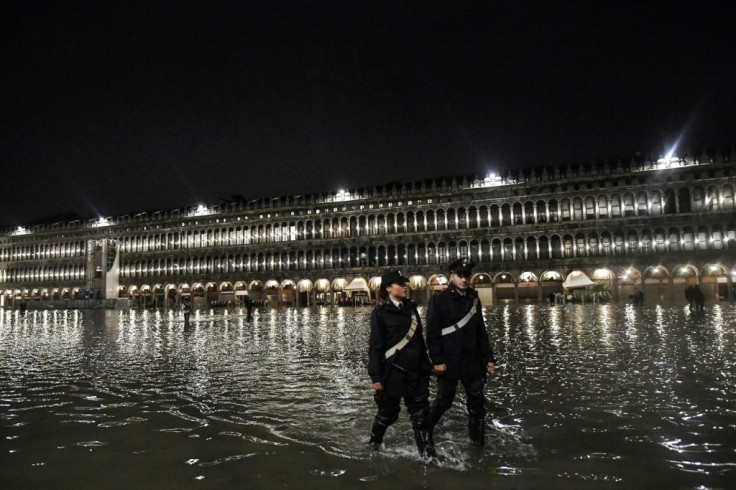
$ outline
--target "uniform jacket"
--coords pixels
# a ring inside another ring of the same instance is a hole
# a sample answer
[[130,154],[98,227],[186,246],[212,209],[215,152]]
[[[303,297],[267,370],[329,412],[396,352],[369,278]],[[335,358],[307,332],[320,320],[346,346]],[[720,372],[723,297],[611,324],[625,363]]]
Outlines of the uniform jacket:
[[[408,376],[413,377],[428,373],[429,360],[423,335],[421,319],[416,308],[416,303],[410,300],[404,300],[401,310],[389,299],[378,304],[372,313],[369,346],[369,358],[368,369],[372,382],[387,382]],[[386,352],[404,338],[409,331],[413,317],[416,317],[418,323],[416,332],[409,343],[399,352],[387,360],[384,356]]]
[[478,295],[474,288],[467,287],[465,295],[461,294],[453,283],[443,292],[436,294],[430,299],[427,316],[427,344],[433,365],[446,364],[447,368],[445,375],[449,378],[459,378],[463,377],[478,378],[485,375],[487,362],[495,362],[482,313],[482,304],[478,302],[476,312],[470,320],[463,328],[447,335],[442,336],[442,329],[453,325],[462,319],[470,310],[474,300]]

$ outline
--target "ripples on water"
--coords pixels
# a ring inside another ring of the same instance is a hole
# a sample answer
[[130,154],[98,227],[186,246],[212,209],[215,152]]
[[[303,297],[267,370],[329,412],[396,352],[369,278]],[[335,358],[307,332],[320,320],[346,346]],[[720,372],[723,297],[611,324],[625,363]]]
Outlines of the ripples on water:
[[250,324],[240,310],[197,312],[188,326],[173,312],[68,311],[0,312],[0,479],[3,488],[383,488],[388,485],[407,488],[610,488],[634,487],[723,488],[736,482],[735,308],[715,306],[699,317],[682,308],[597,305],[529,306],[490,307],[484,310],[499,366],[486,388],[491,416],[486,448],[472,448],[466,441],[465,415],[459,399],[437,428],[436,443],[448,460],[438,466],[425,464],[417,458],[406,413],[388,431],[383,452],[372,455],[365,446],[375,410],[365,366],[370,308],[337,308],[261,310]]

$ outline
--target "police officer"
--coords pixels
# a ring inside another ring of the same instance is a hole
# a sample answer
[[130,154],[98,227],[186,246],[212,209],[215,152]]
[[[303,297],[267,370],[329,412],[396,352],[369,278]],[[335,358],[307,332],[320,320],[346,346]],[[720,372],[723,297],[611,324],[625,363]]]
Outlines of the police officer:
[[372,312],[369,346],[369,360],[368,369],[375,392],[374,396],[378,409],[371,430],[370,444],[375,450],[379,448],[388,427],[398,419],[402,397],[409,412],[417,447],[422,457],[431,458],[436,457],[431,429],[428,424],[429,402],[429,376],[431,369],[422,332],[421,320],[415,303],[407,298],[406,278],[398,271],[390,271],[381,277],[381,300]]
[[462,384],[466,394],[466,401],[469,418],[468,426],[470,440],[477,445],[483,445],[485,437],[485,402],[483,390],[487,374],[494,372],[495,362],[487,333],[477,292],[468,283],[475,263],[467,258],[462,258],[450,263],[450,284],[448,288],[432,297],[429,303],[427,317],[427,343],[434,370],[437,375],[437,394],[431,405],[429,419],[430,424],[434,426],[451,406],[455,396],[458,381]]

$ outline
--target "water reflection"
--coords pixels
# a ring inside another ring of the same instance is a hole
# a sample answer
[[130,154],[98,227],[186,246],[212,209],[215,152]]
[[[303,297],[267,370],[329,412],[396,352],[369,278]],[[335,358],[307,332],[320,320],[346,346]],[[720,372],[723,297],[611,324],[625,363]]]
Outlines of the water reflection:
[[[486,448],[473,448],[465,441],[465,419],[459,399],[437,429],[436,442],[447,459],[442,465],[429,466],[418,459],[406,420],[389,428],[387,451],[373,455],[365,447],[374,410],[365,366],[369,308],[259,310],[251,323],[240,310],[195,311],[187,325],[178,312],[98,311],[0,312],[0,421],[6,436],[0,445],[0,478],[12,488],[99,487],[110,486],[111,474],[120,485],[172,488],[183,486],[268,488],[275,486],[306,488],[383,487],[390,485],[437,488],[449,485],[466,488],[618,488],[622,483],[637,486],[722,487],[735,476],[732,441],[736,420],[735,308],[714,306],[704,316],[683,308],[598,305],[504,305],[484,310],[499,367],[487,386],[491,417]],[[120,475],[120,468],[136,468]]]

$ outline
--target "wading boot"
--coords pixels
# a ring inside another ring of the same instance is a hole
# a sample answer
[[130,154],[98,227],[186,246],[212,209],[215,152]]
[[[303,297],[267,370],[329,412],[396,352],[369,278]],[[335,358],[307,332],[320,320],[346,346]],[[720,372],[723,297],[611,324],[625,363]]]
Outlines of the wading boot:
[[388,426],[377,420],[375,420],[371,429],[371,434],[369,444],[370,448],[375,451],[378,451],[383,440],[383,438]]
[[438,457],[434,446],[433,433],[431,430],[414,429],[414,434],[417,447],[421,456],[426,459],[433,459]]
[[481,418],[471,417],[468,424],[469,432],[469,437],[472,443],[477,446],[483,446],[485,442],[485,418],[483,417]]

